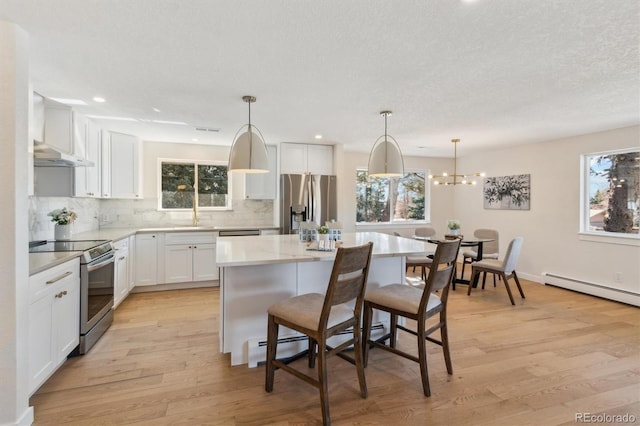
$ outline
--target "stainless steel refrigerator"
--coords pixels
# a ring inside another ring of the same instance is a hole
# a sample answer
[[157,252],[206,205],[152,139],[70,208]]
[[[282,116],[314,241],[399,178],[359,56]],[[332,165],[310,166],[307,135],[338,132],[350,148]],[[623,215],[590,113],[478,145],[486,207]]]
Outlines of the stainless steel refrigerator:
[[314,222],[318,225],[322,225],[332,220],[337,220],[336,176],[323,175],[297,174],[282,174],[281,179],[281,204],[280,208],[281,218],[281,234],[297,234],[301,222]]

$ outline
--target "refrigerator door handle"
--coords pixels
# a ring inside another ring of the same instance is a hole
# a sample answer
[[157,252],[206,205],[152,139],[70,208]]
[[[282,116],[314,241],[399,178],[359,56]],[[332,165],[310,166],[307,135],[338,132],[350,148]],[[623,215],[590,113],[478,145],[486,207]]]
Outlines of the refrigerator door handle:
[[315,188],[315,183],[316,177],[312,175],[309,175],[309,204],[308,202],[310,213],[310,221],[315,223],[316,219],[315,197],[316,195],[314,190]]

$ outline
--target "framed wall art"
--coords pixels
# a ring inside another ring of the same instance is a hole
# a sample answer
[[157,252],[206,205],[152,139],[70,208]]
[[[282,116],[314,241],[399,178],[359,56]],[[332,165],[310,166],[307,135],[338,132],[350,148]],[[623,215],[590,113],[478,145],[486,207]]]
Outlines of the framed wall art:
[[483,193],[484,207],[486,209],[521,210],[530,210],[530,174],[517,175],[493,177],[488,177],[484,179]]

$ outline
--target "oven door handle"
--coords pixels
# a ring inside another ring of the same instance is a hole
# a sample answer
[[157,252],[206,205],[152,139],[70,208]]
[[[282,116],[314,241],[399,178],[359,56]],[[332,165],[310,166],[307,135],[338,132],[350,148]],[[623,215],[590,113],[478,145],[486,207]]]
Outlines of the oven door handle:
[[90,272],[94,271],[110,263],[114,263],[115,259],[115,255],[116,254],[112,253],[107,256],[106,255],[106,260],[101,260],[100,262],[93,264],[94,263],[87,264],[87,271]]

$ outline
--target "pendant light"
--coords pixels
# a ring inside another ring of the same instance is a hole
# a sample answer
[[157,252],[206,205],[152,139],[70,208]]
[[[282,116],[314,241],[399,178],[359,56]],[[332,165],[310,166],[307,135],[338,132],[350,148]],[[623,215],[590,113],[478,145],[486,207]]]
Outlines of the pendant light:
[[445,172],[441,175],[430,175],[429,178],[433,180],[434,185],[456,185],[460,184],[467,185],[475,185],[478,183],[474,180],[469,180],[466,178],[473,177],[481,177],[486,176],[484,172],[480,173],[466,174],[457,174],[457,145],[460,141],[460,139],[452,139],[451,141],[454,145],[454,164],[453,175]]
[[[228,168],[231,172],[254,173],[267,173],[269,170],[266,145],[261,133],[256,127],[251,125],[251,104],[257,100],[254,96],[243,96],[242,100],[248,103],[249,111],[249,122],[238,130],[235,137],[230,151]],[[246,132],[239,134],[246,128]]]
[[379,137],[374,144],[369,157],[368,170],[368,176],[381,177],[404,176],[404,166],[403,157],[399,146],[396,140],[391,136],[387,134],[387,117],[393,114],[391,111],[381,111],[380,115],[384,117],[385,123],[385,131],[384,136]]

